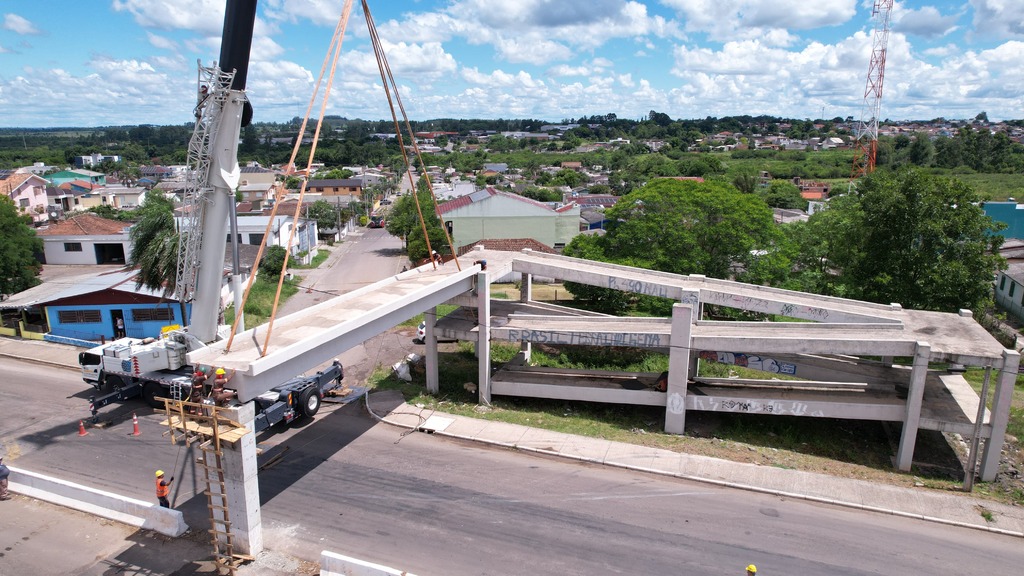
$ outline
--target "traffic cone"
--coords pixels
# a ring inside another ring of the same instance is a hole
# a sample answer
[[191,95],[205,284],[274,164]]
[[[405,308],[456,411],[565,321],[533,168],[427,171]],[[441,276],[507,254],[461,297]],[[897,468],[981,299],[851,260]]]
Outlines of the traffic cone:
[[140,434],[139,426],[137,418],[135,413],[134,412],[132,416],[133,420],[133,431],[132,435],[135,436],[139,436]]
[[88,433],[85,429],[84,425],[84,421],[80,420],[79,425],[79,431],[78,436],[84,436],[88,434]]

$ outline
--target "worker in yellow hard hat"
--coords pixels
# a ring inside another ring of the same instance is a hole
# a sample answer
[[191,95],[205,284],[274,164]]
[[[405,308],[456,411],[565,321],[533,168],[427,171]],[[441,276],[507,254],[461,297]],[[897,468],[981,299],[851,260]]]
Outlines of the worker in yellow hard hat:
[[164,471],[160,470],[156,470],[156,494],[161,507],[170,508],[170,504],[168,498],[170,490],[169,488],[174,479],[173,475],[168,479],[164,479]]
[[757,569],[755,565],[751,564],[746,567],[746,576],[755,576],[757,571]]
[[229,376],[223,368],[216,368],[215,375],[214,385],[210,395],[213,401],[219,406],[225,406],[235,393],[225,389],[225,385],[234,375],[234,369]]

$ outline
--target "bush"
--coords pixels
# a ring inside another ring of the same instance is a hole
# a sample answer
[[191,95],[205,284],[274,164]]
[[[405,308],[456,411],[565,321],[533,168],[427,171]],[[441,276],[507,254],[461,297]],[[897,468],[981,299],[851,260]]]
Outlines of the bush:
[[286,256],[286,249],[280,246],[271,246],[266,249],[259,266],[259,271],[267,279],[279,279]]

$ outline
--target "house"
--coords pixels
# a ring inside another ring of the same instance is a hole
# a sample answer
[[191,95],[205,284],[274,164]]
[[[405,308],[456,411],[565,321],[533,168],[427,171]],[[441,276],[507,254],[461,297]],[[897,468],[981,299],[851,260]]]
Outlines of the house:
[[568,169],[578,171],[582,170],[582,162],[578,161],[564,161],[559,165],[563,169]]
[[262,185],[273,186],[277,179],[277,174],[272,170],[264,168],[255,163],[249,165],[240,167],[240,176],[239,185]]
[[67,170],[54,173],[49,175],[48,178],[54,185],[60,185],[68,182],[77,181],[84,181],[91,184],[98,185],[106,185],[106,178],[105,174],[83,169],[79,170]]
[[147,191],[144,187],[128,186],[107,186],[104,191],[110,204],[114,207],[120,209],[134,209],[141,205],[145,197]]
[[166,166],[154,165],[139,166],[140,178],[154,182],[154,183],[171,177],[173,173],[172,169]]
[[117,155],[105,155],[97,153],[92,153],[94,154],[83,156],[74,156],[74,163],[77,168],[86,168],[96,166],[107,160],[116,163],[121,161],[121,157]]
[[[136,270],[116,270],[93,272],[65,278],[58,282],[48,282],[14,295],[0,303],[0,308],[7,314],[15,313],[20,316],[17,329],[5,328],[23,337],[56,341],[106,341],[114,338],[118,319],[122,320],[126,336],[142,338],[159,336],[164,327],[172,325],[185,325],[178,302],[164,297],[162,293],[144,287],[136,288]],[[191,304],[185,306],[188,315]]]
[[258,183],[241,183],[236,190],[241,198],[240,201],[250,203],[250,209],[254,211],[259,211],[265,206],[272,205],[276,197],[277,190],[275,182],[267,183],[260,182]]
[[325,199],[334,203],[329,197],[346,197],[360,200],[362,196],[363,184],[362,180],[355,178],[348,178],[346,179],[337,179],[309,180],[306,189],[307,193],[321,194]]
[[106,186],[92,184],[82,181],[64,182],[57,187],[63,190],[67,194],[74,197],[76,201],[77,210],[84,210],[103,205],[113,205],[105,187]]
[[559,251],[579,233],[580,207],[573,203],[554,206],[489,187],[438,205],[438,210],[451,235],[455,249],[485,239],[530,238]]
[[47,222],[49,218],[47,210],[48,201],[46,189],[49,183],[46,179],[32,173],[25,173],[10,171],[0,171],[0,191],[10,198],[23,214],[31,215],[34,225],[38,226]]
[[131,223],[121,222],[100,217],[90,213],[72,214],[67,220],[54,223],[37,231],[44,244],[43,264],[76,264],[85,265],[108,264],[124,264],[130,249],[129,231]]

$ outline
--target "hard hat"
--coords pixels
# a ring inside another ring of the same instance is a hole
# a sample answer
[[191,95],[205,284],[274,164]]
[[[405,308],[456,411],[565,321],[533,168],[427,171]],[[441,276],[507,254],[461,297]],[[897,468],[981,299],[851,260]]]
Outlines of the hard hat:
[[218,368],[215,372],[216,375],[223,375],[225,374],[225,370],[222,368]]
[[201,370],[196,370],[193,375],[194,376],[205,376],[205,373]]
[[157,470],[156,473],[156,477],[159,477],[164,475],[164,471],[160,470]]
[[755,565],[752,564],[747,566],[746,570],[750,573],[756,573],[757,569]]

